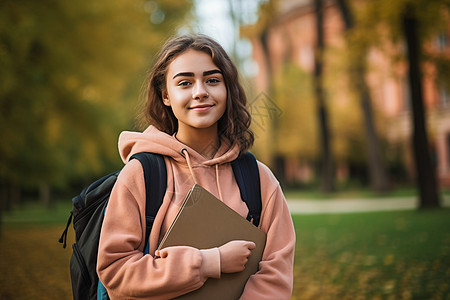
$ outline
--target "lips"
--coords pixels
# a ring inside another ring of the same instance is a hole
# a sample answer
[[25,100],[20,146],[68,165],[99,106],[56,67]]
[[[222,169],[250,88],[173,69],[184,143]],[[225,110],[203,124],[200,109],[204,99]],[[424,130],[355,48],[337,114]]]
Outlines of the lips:
[[192,110],[197,111],[206,111],[213,107],[213,105],[207,104],[200,104],[202,105],[197,105],[189,108]]

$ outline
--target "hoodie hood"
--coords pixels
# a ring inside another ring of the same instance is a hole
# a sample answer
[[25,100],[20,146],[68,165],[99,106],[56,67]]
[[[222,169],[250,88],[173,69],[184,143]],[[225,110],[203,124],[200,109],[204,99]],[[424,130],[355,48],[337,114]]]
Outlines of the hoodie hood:
[[188,152],[193,166],[201,164],[208,166],[218,165],[230,162],[237,158],[240,150],[238,145],[231,146],[227,140],[223,139],[221,141],[221,145],[214,157],[211,159],[206,159],[196,151],[177,140],[174,136],[170,135],[159,130],[155,126],[150,126],[143,132],[137,132],[125,131],[120,134],[119,139],[119,153],[124,163],[127,163],[131,156],[136,153],[143,152],[150,152],[170,157],[179,163],[186,164],[186,159],[181,150],[186,149]]

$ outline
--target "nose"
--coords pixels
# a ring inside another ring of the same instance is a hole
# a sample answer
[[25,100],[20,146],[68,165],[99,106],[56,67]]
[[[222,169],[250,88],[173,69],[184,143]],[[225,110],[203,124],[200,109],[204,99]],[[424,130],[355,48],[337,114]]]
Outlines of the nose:
[[209,95],[203,83],[199,82],[201,83],[196,83],[193,89],[193,99],[200,100],[208,97]]

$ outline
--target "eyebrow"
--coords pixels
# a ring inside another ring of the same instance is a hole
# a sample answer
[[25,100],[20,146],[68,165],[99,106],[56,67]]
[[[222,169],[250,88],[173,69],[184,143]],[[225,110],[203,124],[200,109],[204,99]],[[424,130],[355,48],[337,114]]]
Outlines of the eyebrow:
[[[173,76],[173,79],[177,77],[183,76],[186,77],[193,77],[196,75],[192,72],[180,72],[182,73],[178,73]],[[208,76],[214,74],[222,74],[222,71],[221,71],[217,69],[212,69],[214,70],[211,70],[203,72],[203,76]]]

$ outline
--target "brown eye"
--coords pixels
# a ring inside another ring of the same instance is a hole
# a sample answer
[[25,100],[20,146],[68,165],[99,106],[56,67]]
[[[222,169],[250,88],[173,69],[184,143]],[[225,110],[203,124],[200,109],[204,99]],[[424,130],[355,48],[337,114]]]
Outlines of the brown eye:
[[216,78],[211,78],[209,79],[205,82],[210,83],[218,83],[221,81]]

